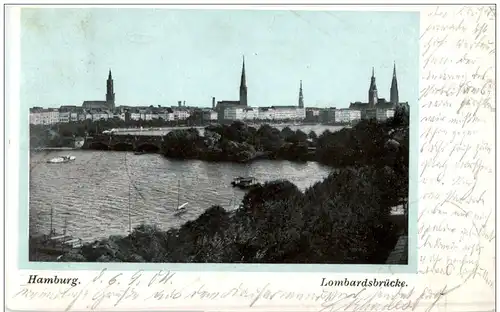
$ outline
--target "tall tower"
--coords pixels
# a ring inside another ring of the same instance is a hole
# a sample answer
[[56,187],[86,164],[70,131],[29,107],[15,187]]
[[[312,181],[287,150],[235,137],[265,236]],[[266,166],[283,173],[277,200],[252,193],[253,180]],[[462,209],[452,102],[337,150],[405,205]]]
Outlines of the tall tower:
[[374,73],[374,69],[372,66],[372,73],[371,82],[369,90],[369,93],[368,98],[369,96],[368,103],[370,108],[373,108],[376,104],[378,101],[378,94],[375,79]]
[[245,64],[244,55],[243,57],[243,61],[241,77],[240,88],[240,105],[242,105],[246,107],[248,105],[247,100],[247,88],[246,83],[245,68]]
[[299,96],[298,105],[299,108],[304,108],[303,94],[302,85],[302,79],[300,82]]
[[390,102],[394,105],[398,105],[399,103],[399,99],[398,88],[396,72],[396,66],[394,62],[393,74],[391,86],[390,91]]
[[115,107],[115,95],[113,87],[113,82],[111,70],[110,68],[107,81],[107,86],[106,101],[110,109],[114,109]]

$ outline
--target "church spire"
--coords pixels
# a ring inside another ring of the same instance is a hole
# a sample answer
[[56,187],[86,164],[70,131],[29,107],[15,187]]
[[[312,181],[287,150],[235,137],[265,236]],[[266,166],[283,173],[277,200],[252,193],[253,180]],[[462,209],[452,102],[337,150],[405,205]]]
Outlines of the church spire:
[[368,102],[369,106],[373,108],[376,104],[378,101],[378,93],[376,85],[376,81],[374,73],[374,67],[372,67],[372,74],[370,86],[369,91],[369,96]]
[[247,88],[246,83],[245,64],[245,60],[243,55],[242,72],[241,72],[240,91],[240,105],[247,106]]
[[300,80],[299,97],[298,107],[301,108],[305,107],[304,106],[303,97],[302,80]]
[[109,109],[114,110],[115,106],[115,96],[113,82],[111,70],[110,68],[109,70],[107,82],[107,86],[106,101]]
[[396,71],[396,65],[394,61],[393,74],[392,81],[390,91],[390,102],[394,105],[400,104],[399,103],[399,96]]
[[245,66],[245,60],[243,55],[243,59],[242,68],[241,77],[240,88],[241,88],[245,87],[246,89],[246,83]]

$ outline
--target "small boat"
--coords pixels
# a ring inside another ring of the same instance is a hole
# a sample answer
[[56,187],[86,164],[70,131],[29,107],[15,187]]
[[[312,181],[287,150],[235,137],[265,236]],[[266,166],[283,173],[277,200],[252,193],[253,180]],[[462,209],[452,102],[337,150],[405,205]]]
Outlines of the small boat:
[[181,205],[179,205],[180,203],[180,179],[178,182],[178,194],[177,207],[174,213],[175,216],[179,216],[187,212],[187,208],[188,202],[185,203]]
[[137,151],[133,153],[135,154],[133,155],[142,155],[146,153],[143,151]]
[[77,158],[74,156],[67,155],[69,156],[62,156],[54,158],[51,159],[46,162],[48,163],[66,163],[74,160]]
[[238,187],[242,189],[248,189],[250,188],[258,185],[257,180],[253,177],[236,177],[231,183],[233,187]]
[[50,218],[51,220],[50,231],[48,235],[44,235],[32,237],[30,237],[30,244],[33,244],[33,246],[38,252],[42,252],[48,254],[61,256],[63,254],[67,251],[80,248],[83,246],[83,241],[80,239],[67,234],[67,220],[65,217],[64,223],[63,234],[58,234],[52,225],[53,209],[51,209],[51,213]]

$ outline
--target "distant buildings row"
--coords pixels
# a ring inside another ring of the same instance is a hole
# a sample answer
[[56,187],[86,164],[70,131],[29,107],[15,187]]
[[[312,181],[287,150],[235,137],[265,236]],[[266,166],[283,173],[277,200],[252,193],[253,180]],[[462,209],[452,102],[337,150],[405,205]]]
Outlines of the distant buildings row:
[[[96,121],[117,118],[124,121],[133,120],[145,120],[162,119],[167,121],[186,120],[190,115],[190,111],[186,109],[173,109],[169,107],[165,108],[149,108],[151,107],[139,108],[119,107],[113,111],[109,110],[89,110],[74,106],[64,106],[58,109],[54,108],[45,109],[40,107],[35,107],[30,109],[30,124],[35,124],[48,125],[52,124],[74,122],[88,120]],[[216,119],[216,115],[208,113],[208,118]]]
[[375,76],[373,68],[368,95],[368,103],[357,102],[351,103],[349,107],[344,109],[328,108],[323,109],[315,108],[305,108],[302,84],[300,80],[300,85],[297,106],[284,106],[254,107],[248,106],[247,95],[248,90],[246,85],[245,64],[243,59],[238,101],[216,101],[212,97],[212,108],[208,109],[193,107],[186,107],[185,101],[178,101],[178,105],[169,107],[153,106],[145,107],[115,106],[115,96],[111,69],[106,82],[107,92],[105,101],[84,101],[81,107],[77,106],[62,106],[58,109],[46,109],[39,107],[30,108],[30,124],[42,124],[47,125],[51,124],[72,122],[87,120],[98,120],[116,118],[126,121],[131,120],[145,120],[162,119],[167,121],[185,120],[196,113],[206,122],[216,121],[220,123],[238,120],[246,121],[257,120],[278,121],[282,120],[309,121],[344,124],[351,123],[364,119],[376,119],[382,121],[394,116],[396,106],[403,106],[408,109],[408,102],[400,103],[399,99],[395,64],[393,71],[393,75],[390,92],[390,101],[378,97],[378,93],[375,81]]
[[[291,108],[279,107],[255,108],[229,108],[224,111],[224,120],[229,121],[241,120],[242,121],[263,120],[280,122],[278,121],[288,120],[343,124],[351,124],[363,119],[375,118],[380,121],[386,120],[394,116],[394,109],[375,108],[364,111],[347,108],[338,109],[334,108]],[[185,120],[191,116],[192,112],[168,109],[164,111],[152,111],[148,109],[138,109],[130,111],[121,112],[101,111],[88,111],[84,110],[76,111],[61,111],[55,108],[47,109],[35,107],[30,110],[30,124],[39,125],[48,125],[60,123],[76,122],[87,120],[96,121],[117,118],[124,121],[133,120],[149,120],[162,119],[166,121],[170,121]],[[218,112],[210,109],[200,109],[201,115],[201,119],[205,122],[218,122]]]

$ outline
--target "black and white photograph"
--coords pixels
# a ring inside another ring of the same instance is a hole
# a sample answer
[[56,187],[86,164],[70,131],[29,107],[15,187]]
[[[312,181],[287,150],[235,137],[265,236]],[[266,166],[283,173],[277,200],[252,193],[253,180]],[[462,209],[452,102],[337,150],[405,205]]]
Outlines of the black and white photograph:
[[22,8],[21,13],[21,104],[29,115],[29,186],[28,255],[31,262],[219,263],[300,264],[408,264],[408,226],[413,220],[409,212],[410,176],[419,173],[412,169],[412,153],[418,153],[418,145],[410,140],[410,112],[418,98],[419,66],[419,12],[381,11],[276,10],[72,7],[68,8]]

